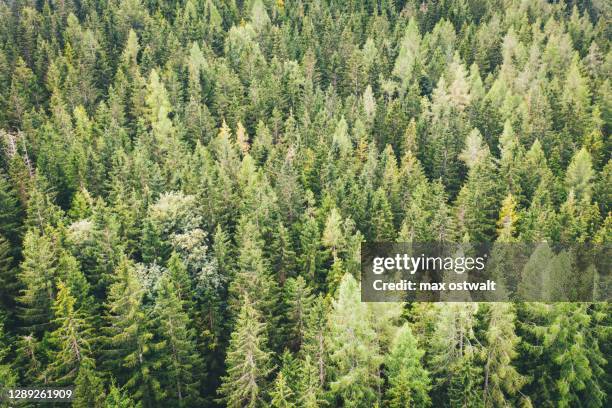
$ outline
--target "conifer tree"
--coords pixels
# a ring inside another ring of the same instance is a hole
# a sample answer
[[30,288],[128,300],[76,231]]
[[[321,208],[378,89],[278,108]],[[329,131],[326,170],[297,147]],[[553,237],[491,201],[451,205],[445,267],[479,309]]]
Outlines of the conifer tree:
[[11,254],[14,255],[16,251],[16,245],[19,241],[21,232],[21,217],[23,216],[23,212],[19,203],[19,199],[15,191],[4,171],[0,169],[0,234],[11,243],[12,247]]
[[0,303],[6,311],[11,310],[11,306],[14,305],[15,294],[18,290],[16,286],[16,268],[14,268],[13,259],[11,255],[11,248],[9,242],[0,234]]
[[52,304],[56,294],[55,279],[57,272],[57,253],[54,244],[49,236],[40,234],[34,230],[29,230],[24,239],[23,259],[19,276],[24,288],[18,300],[22,306],[21,315],[26,325],[39,332],[42,328],[48,327],[52,316]]
[[167,376],[164,387],[167,394],[166,400],[178,406],[192,406],[200,404],[198,376],[193,374],[202,370],[202,364],[196,350],[195,337],[194,331],[191,327],[190,320],[184,309],[185,300],[181,299],[178,285],[171,276],[165,275],[160,280],[154,308],[159,332],[158,337],[164,342],[159,351],[164,357]]
[[289,343],[292,349],[297,350],[302,346],[307,326],[307,320],[313,304],[313,298],[311,291],[303,277],[299,276],[296,278],[290,278],[286,283],[284,287],[286,310],[286,314],[288,322],[288,330],[287,334]]
[[300,362],[298,377],[297,392],[299,398],[298,401],[298,405],[308,408],[313,408],[322,405],[324,401],[322,400],[323,388],[319,381],[319,377],[316,366],[314,365],[310,355],[305,355],[304,359]]
[[2,380],[3,388],[12,387],[16,385],[18,379],[17,374],[13,369],[9,363],[8,356],[11,350],[10,344],[5,332],[4,327],[4,323],[5,317],[0,313],[0,379]]
[[484,406],[503,406],[516,403],[522,400],[519,393],[522,386],[527,382],[527,378],[521,375],[513,365],[515,360],[518,356],[518,346],[520,339],[515,332],[515,315],[512,303],[491,303],[486,306],[488,325],[485,336],[486,343],[482,346],[485,353],[484,373],[484,385],[483,400]]
[[330,213],[326,221],[325,226],[322,237],[322,243],[327,247],[331,249],[333,258],[336,259],[338,256],[338,250],[342,248],[344,239],[343,232],[341,227],[342,221],[340,214],[336,208],[333,208]]
[[73,405],[78,408],[87,408],[91,407],[96,408],[103,408],[106,397],[103,380],[96,371],[94,365],[93,360],[84,360],[79,367],[79,371],[74,383],[75,387],[74,391],[75,395]]
[[469,169],[468,179],[462,188],[457,199],[458,213],[457,217],[461,228],[462,235],[467,235],[474,242],[491,242],[494,236],[494,226],[497,214],[498,196],[498,188],[495,177],[496,170],[487,147],[482,147],[482,140],[479,134],[474,136],[473,145],[468,144],[462,155]]
[[413,18],[411,18],[405,30],[405,32],[400,44],[400,50],[393,69],[393,74],[400,79],[400,84],[403,89],[407,89],[410,81],[415,73],[418,74],[418,62],[420,57],[420,53],[419,49],[421,38],[417,24],[417,21]]
[[327,323],[328,308],[325,298],[320,294],[314,301],[313,305],[309,314],[307,315],[306,328],[304,339],[304,343],[301,350],[305,358],[309,357],[315,367],[317,374],[318,386],[322,388],[326,384],[329,361],[329,349]]
[[422,367],[421,363],[424,352],[418,348],[417,342],[408,325],[404,324],[397,332],[391,346],[389,354],[386,358],[385,364],[387,376],[389,383],[389,388],[387,392],[387,397],[390,407],[398,407],[421,406],[426,407],[431,405],[430,399],[428,394],[430,387],[430,380],[428,372]]
[[119,388],[113,383],[111,386],[107,396],[104,403],[104,408],[136,408],[142,406],[139,404],[135,404],[133,400],[127,394],[127,393]]
[[528,394],[535,406],[546,405],[565,407],[580,405],[596,407],[602,406],[605,399],[605,393],[602,388],[604,380],[602,366],[604,360],[599,348],[589,346],[590,334],[589,325],[591,321],[586,304],[561,302],[556,304],[526,303],[521,318],[521,325],[526,358],[523,363],[527,374],[533,376],[533,380],[524,392]]
[[134,398],[142,402],[144,407],[153,406],[164,397],[159,378],[159,371],[161,367],[161,361],[154,355],[161,348],[161,344],[155,341],[147,313],[143,306],[144,289],[138,279],[134,266],[125,258],[119,265],[116,271],[115,281],[110,287],[106,306],[108,311],[105,332],[104,345],[107,355],[106,366],[114,370]]
[[591,182],[593,177],[593,173],[591,157],[585,148],[583,148],[575,154],[567,169],[566,176],[566,184],[568,189],[574,192],[577,201],[582,201],[589,202],[592,194],[592,186]]
[[273,268],[276,272],[278,282],[281,286],[285,284],[287,278],[293,275],[297,272],[296,267],[296,254],[293,248],[293,243],[288,229],[281,223],[280,223],[276,232],[274,235],[274,240],[272,244],[272,254]]
[[456,406],[478,406],[482,400],[482,370],[476,363],[475,358],[478,352],[478,345],[474,336],[474,328],[476,321],[476,304],[471,303],[436,304],[438,313],[435,328],[429,341],[430,356],[428,361],[428,365],[433,376],[433,404]]
[[91,345],[92,329],[87,321],[75,307],[76,300],[72,295],[70,290],[63,282],[59,282],[57,295],[53,305],[54,317],[53,323],[58,327],[50,335],[49,342],[54,345],[51,360],[51,364],[47,367],[45,377],[54,383],[60,385],[74,384],[82,364],[91,359]]
[[332,374],[333,379],[330,383],[330,390],[331,396],[347,405],[362,404],[374,404],[377,400],[376,390],[381,380],[378,373],[378,367],[381,362],[380,351],[377,346],[376,335],[371,326],[367,305],[360,302],[359,285],[351,275],[346,274],[342,280],[338,292],[338,298],[333,303],[333,308],[329,317],[328,343],[330,348],[330,362],[333,368]]
[[248,296],[252,303],[260,312],[268,317],[272,315],[273,309],[272,292],[274,288],[269,267],[268,260],[264,257],[263,248],[263,242],[255,223],[245,217],[243,217],[239,226],[238,235],[238,271],[235,278],[230,285],[230,292],[233,296],[233,302],[234,310],[237,314],[237,302],[244,296]]
[[321,262],[320,245],[321,233],[315,218],[307,212],[304,217],[300,231],[300,250],[301,254],[299,263],[302,271],[302,276],[315,282],[318,278],[318,271]]
[[291,389],[287,384],[287,383],[285,378],[281,370],[278,374],[274,382],[272,391],[270,392],[271,400],[271,406],[275,408],[291,408],[296,406],[292,401],[293,397],[293,393]]
[[265,347],[267,342],[265,324],[261,322],[261,316],[250,300],[247,294],[242,300],[242,305],[237,319],[235,328],[232,333],[226,358],[227,374],[223,377],[221,386],[218,391],[222,399],[228,407],[255,407],[261,405],[265,393],[266,379],[270,371],[270,354]]

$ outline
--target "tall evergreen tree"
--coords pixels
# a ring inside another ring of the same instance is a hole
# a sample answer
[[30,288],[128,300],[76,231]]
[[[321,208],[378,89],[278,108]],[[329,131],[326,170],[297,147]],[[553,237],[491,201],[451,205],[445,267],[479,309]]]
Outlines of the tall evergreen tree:
[[223,377],[222,384],[218,391],[226,405],[230,407],[254,407],[262,405],[263,398],[265,394],[267,376],[270,372],[270,354],[266,348],[267,339],[265,329],[265,324],[261,322],[261,315],[254,306],[247,295],[243,297],[243,302],[237,319],[235,328],[232,333],[226,359],[227,374]]
[[135,399],[142,401],[144,407],[153,406],[164,398],[165,394],[161,387],[159,371],[162,363],[156,353],[163,345],[155,340],[150,321],[143,304],[144,289],[138,279],[134,266],[125,258],[117,268],[115,281],[110,287],[106,306],[108,311],[103,344],[107,354],[106,367],[114,371]]
[[346,274],[342,280],[338,292],[338,298],[333,303],[333,308],[329,317],[329,325],[328,340],[333,379],[330,383],[330,393],[333,398],[347,405],[374,404],[377,400],[376,390],[381,380],[378,373],[378,367],[382,361],[376,339],[376,334],[371,325],[368,312],[367,305],[360,302],[359,285],[351,275]]
[[82,316],[79,310],[75,310],[76,299],[72,295],[70,290],[63,282],[59,282],[57,295],[53,307],[55,318],[52,322],[58,327],[50,335],[49,341],[54,347],[49,365],[46,370],[45,377],[53,383],[62,386],[74,383],[81,366],[91,360],[92,356],[91,345],[92,329],[85,317]]
[[388,356],[385,361],[386,371],[389,383],[389,388],[387,392],[387,397],[390,407],[398,407],[421,406],[426,407],[432,405],[428,394],[431,386],[428,372],[421,366],[424,352],[418,348],[416,339],[413,335],[409,326],[405,323],[397,332],[394,339]]
[[164,275],[160,281],[155,303],[155,316],[159,331],[158,337],[162,339],[163,345],[158,352],[162,354],[166,360],[165,367],[167,375],[163,387],[167,394],[166,401],[178,406],[193,406],[201,403],[199,392],[199,376],[193,374],[202,370],[202,363],[196,350],[195,335],[188,316],[184,309],[184,300],[180,298],[180,294],[178,286],[170,276]]

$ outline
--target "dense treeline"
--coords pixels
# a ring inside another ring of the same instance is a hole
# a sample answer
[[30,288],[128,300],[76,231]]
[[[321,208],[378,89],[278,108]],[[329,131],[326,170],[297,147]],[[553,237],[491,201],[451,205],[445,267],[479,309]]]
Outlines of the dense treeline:
[[393,1],[207,0],[3,0],[0,11],[0,386],[76,386],[75,407],[319,406],[460,407],[602,407],[609,404],[611,343],[610,309],[607,303],[383,304],[359,302],[359,248],[362,241],[477,242],[609,242],[611,231],[611,97],[610,4],[605,1],[558,2],[506,0]]

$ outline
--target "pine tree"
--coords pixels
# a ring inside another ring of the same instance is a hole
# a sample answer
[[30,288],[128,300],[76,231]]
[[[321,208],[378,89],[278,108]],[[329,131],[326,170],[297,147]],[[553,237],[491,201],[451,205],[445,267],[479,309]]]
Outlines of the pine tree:
[[227,373],[222,379],[222,383],[218,390],[218,392],[228,407],[255,407],[261,405],[266,384],[266,379],[270,371],[270,354],[266,349],[267,342],[265,324],[261,322],[261,315],[254,306],[247,295],[243,297],[240,312],[237,319],[235,328],[232,333],[226,358]]

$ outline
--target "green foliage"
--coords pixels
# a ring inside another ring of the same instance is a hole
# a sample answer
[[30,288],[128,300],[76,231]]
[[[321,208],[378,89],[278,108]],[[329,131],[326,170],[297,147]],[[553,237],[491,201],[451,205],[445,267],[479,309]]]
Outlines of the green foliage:
[[387,373],[389,384],[389,389],[387,393],[390,407],[408,407],[413,406],[426,407],[431,405],[429,394],[430,384],[429,373],[422,367],[421,362],[424,352],[418,348],[417,342],[408,325],[403,325],[397,332],[393,341],[390,352],[386,360]]
[[78,375],[74,382],[75,388],[74,390],[75,396],[73,404],[75,407],[82,408],[90,407],[97,408],[103,408],[106,397],[103,380],[100,378],[93,365],[92,360],[87,360],[80,364]]
[[180,296],[180,284],[174,280],[172,276],[165,275],[160,280],[154,310],[159,328],[159,337],[163,343],[159,351],[167,360],[165,366],[167,377],[164,387],[168,395],[168,401],[172,404],[178,406],[193,406],[199,404],[198,385],[198,380],[202,367],[200,357],[196,351],[195,334],[187,314],[184,310],[184,301]]
[[375,403],[379,397],[375,391],[377,386],[381,381],[378,368],[381,362],[380,352],[376,340],[377,333],[373,330],[369,317],[367,305],[360,301],[359,285],[351,275],[346,274],[339,287],[337,300],[333,301],[333,306],[329,319],[328,343],[330,347],[330,363],[332,367],[332,380],[330,384],[331,396],[347,405],[369,405]]
[[82,317],[80,310],[75,310],[76,301],[68,287],[61,280],[58,284],[58,291],[53,306],[55,318],[53,322],[58,328],[50,333],[49,343],[54,347],[45,375],[46,379],[60,386],[74,383],[75,379],[79,373],[81,365],[87,364],[91,357],[91,328],[86,319]]
[[120,378],[135,399],[143,402],[143,406],[151,406],[163,398],[165,393],[161,388],[159,373],[162,363],[156,352],[160,350],[164,343],[155,341],[150,322],[143,304],[144,289],[139,281],[133,265],[127,260],[123,260],[117,268],[115,282],[110,286],[107,304],[107,322],[103,343],[108,356],[106,362],[109,366],[122,367]]
[[[610,320],[606,304],[364,304],[359,295],[361,242],[495,243],[491,263],[501,288],[492,301],[503,300],[514,290],[528,299],[567,299],[595,286],[597,298],[604,298],[610,281],[603,270],[580,269],[580,254],[555,249],[558,244],[608,244],[611,237],[611,105],[609,8],[602,1],[558,2],[497,0],[318,2],[283,0],[221,1],[217,0],[27,1],[0,2],[0,343],[0,383],[24,386],[74,385],[76,407],[231,406],[566,406],[599,407],[610,405]],[[523,267],[512,261],[519,243],[539,245]]]
[[226,358],[227,372],[219,389],[219,394],[223,397],[223,401],[230,407],[240,407],[244,406],[253,407],[261,405],[266,382],[266,378],[270,371],[270,354],[266,349],[266,343],[265,324],[261,322],[261,316],[250,300],[248,296],[245,296],[238,317],[235,328],[232,333]]

